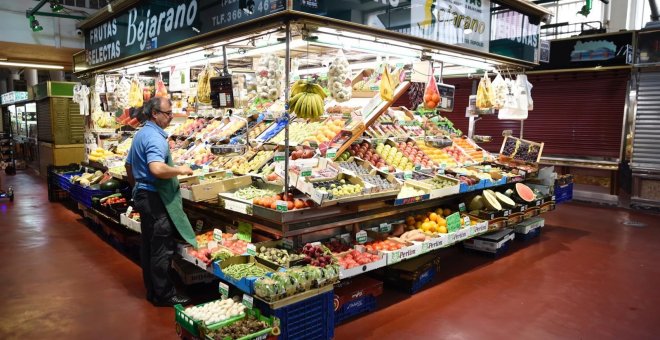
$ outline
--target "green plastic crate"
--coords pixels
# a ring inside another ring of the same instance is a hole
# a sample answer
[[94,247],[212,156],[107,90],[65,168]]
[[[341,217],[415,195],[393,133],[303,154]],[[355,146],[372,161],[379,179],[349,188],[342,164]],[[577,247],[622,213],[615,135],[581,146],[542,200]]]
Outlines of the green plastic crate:
[[[227,322],[223,322],[223,325],[214,328],[213,330],[228,326],[250,315],[254,316],[260,320],[265,322],[272,327],[267,328],[262,330],[237,339],[235,340],[263,340],[269,337],[271,334],[276,336],[279,335],[279,320],[276,318],[263,316],[258,309],[251,309],[247,311],[246,315],[241,316],[237,319],[227,320]],[[210,335],[206,333],[206,340],[213,340],[214,338]],[[232,340],[231,338],[227,337],[223,340]]]
[[[201,322],[193,320],[192,317],[188,316],[185,312],[185,307],[179,304],[174,306],[175,310],[175,320],[178,325],[189,333],[193,336],[203,338],[208,331],[214,330],[226,325],[230,324],[243,318],[246,314],[242,314],[219,322],[211,325],[206,325]],[[212,301],[205,303],[197,306],[202,306],[209,303],[214,302]]]

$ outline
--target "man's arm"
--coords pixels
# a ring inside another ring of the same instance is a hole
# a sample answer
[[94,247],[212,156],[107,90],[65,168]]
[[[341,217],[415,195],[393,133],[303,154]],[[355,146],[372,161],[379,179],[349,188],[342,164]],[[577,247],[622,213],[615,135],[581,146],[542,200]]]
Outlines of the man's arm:
[[125,167],[129,184],[133,187],[135,186],[135,180],[132,171],[132,167],[130,164],[126,163],[125,162]]
[[180,166],[172,167],[168,165],[163,162],[149,162],[149,169],[153,176],[160,179],[169,179],[181,175],[191,175],[194,173],[189,166],[185,165]]

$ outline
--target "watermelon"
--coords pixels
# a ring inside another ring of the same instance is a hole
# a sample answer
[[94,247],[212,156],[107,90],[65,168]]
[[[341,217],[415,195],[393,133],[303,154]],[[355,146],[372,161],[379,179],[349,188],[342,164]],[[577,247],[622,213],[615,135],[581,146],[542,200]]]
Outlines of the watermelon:
[[506,195],[499,192],[495,192],[495,195],[496,197],[502,205],[506,207],[511,208],[515,207],[515,202],[510,198],[506,196]]
[[495,195],[491,190],[484,190],[483,193],[483,204],[491,210],[493,210],[497,211],[502,210],[502,207]]
[[519,198],[526,202],[530,202],[535,201],[536,197],[533,191],[526,185],[521,183],[517,183],[515,186],[516,193]]
[[106,191],[113,191],[121,188],[121,184],[122,183],[115,179],[111,179],[105,182],[100,185],[100,189]]

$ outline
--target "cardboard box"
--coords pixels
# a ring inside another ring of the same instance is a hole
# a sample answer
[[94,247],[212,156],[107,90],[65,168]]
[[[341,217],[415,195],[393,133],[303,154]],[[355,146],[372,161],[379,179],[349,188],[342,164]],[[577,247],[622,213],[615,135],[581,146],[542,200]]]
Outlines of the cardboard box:
[[[215,199],[218,193],[223,192],[225,184],[223,182],[226,175],[226,171],[218,171],[205,174],[201,176],[192,176],[179,179],[180,186],[182,186],[180,190],[182,198],[197,202]],[[184,184],[190,186],[190,188],[183,188]]]
[[414,203],[430,199],[431,188],[427,185],[418,181],[410,180],[405,181],[401,191],[404,190],[403,187],[408,186],[412,187],[416,189],[425,192],[421,195],[418,195],[410,197],[404,197],[399,194],[395,200],[393,205],[402,205]]
[[503,230],[486,235],[479,236],[467,241],[463,243],[465,248],[470,249],[491,253],[495,254],[509,242],[515,238],[515,234],[512,230]]
[[[430,199],[432,199],[449,196],[459,193],[461,184],[459,180],[452,178],[440,175],[436,175],[435,177],[441,178],[445,180],[449,180],[455,184],[451,186],[439,189],[435,189],[432,187],[430,194]],[[432,186],[431,181],[433,180],[431,179],[420,181],[426,184]]]
[[437,234],[437,236],[425,241],[421,242],[421,254],[423,254],[431,251],[449,246],[450,242],[449,241],[449,234]]
[[467,227],[469,228],[462,228],[455,232],[451,233],[448,234],[449,243],[452,244],[462,241],[472,236],[472,228]]
[[[362,274],[363,273],[367,272],[383,267],[387,265],[387,260],[386,256],[381,255],[380,260],[348,269],[343,269],[345,268],[340,267],[340,271],[339,278],[343,280],[344,279]],[[335,255],[338,259],[342,258],[348,254],[347,252],[341,254]]]
[[381,251],[380,253],[387,257],[387,265],[395,264],[404,260],[416,257],[422,254],[422,247],[421,243],[417,244],[413,244],[410,245],[395,251]]

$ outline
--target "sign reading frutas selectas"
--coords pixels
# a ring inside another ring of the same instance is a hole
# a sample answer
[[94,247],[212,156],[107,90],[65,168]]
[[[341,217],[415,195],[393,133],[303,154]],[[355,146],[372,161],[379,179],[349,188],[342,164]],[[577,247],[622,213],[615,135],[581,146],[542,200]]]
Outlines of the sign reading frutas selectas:
[[93,66],[110,62],[182,41],[193,37],[284,10],[285,6],[284,0],[195,0],[173,1],[146,0],[140,2],[137,6],[130,8],[113,18],[90,29],[85,31],[85,38],[86,60],[88,65]]

